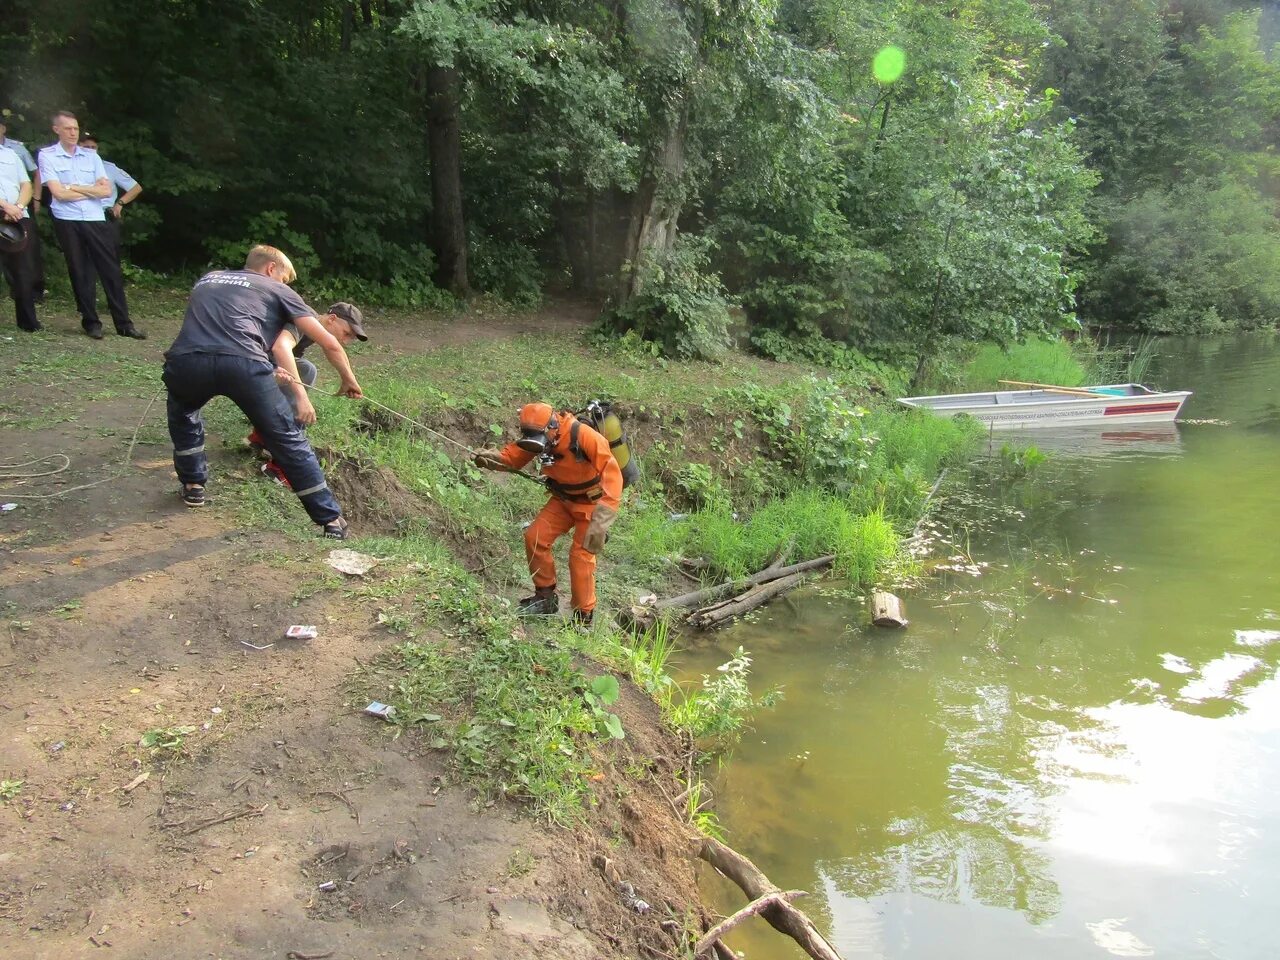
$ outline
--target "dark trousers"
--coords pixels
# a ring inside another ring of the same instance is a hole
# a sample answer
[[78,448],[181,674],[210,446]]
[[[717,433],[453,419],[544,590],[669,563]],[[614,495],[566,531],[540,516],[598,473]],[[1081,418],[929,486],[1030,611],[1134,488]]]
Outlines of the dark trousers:
[[34,205],[28,205],[31,229],[29,239],[29,244],[32,249],[32,258],[34,274],[33,279],[33,288],[38,300],[42,301],[47,290],[46,283],[42,242],[34,208]]
[[0,253],[0,261],[14,301],[17,326],[25,330],[36,330],[39,326],[35,311],[36,273],[32,241],[38,232],[29,218],[24,218],[20,223],[27,235],[27,242],[21,251],[14,253]]
[[[318,374],[316,366],[310,361],[303,357],[296,357],[295,360],[300,379],[308,386],[315,386]],[[279,383],[279,389],[289,402],[296,414],[297,406],[297,400],[296,395],[291,384],[285,383]]]
[[321,525],[340,517],[342,510],[328,487],[322,469],[293,412],[277,386],[272,365],[263,360],[208,354],[189,354],[166,359],[162,378],[168,390],[168,425],[174,448],[174,467],[182,483],[204,484],[207,478],[207,460],[204,452],[205,436],[201,408],[215,396],[224,396],[232,400],[260,433],[276,464],[281,468],[311,519]]
[[100,277],[117,332],[123,332],[131,327],[117,245],[111,225],[105,221],[79,221],[61,220],[54,217],[55,234],[66,260],[78,310],[85,330],[100,329],[101,321],[97,313],[95,279]]

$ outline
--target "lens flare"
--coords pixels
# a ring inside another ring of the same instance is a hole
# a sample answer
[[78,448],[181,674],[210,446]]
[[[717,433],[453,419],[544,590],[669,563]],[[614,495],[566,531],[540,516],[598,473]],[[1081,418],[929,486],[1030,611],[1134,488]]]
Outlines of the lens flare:
[[883,48],[877,53],[873,61],[873,74],[877,81],[883,84],[890,84],[897,80],[901,75],[905,67],[905,52],[899,47],[891,45]]

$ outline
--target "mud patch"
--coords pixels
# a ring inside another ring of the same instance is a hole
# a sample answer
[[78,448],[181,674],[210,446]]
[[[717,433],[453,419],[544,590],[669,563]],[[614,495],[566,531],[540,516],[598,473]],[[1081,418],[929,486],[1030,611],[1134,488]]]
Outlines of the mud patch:
[[395,533],[404,523],[428,514],[429,508],[426,502],[403,485],[391,470],[359,461],[329,449],[319,449],[318,453],[324,465],[326,477],[348,520],[361,528],[361,532]]

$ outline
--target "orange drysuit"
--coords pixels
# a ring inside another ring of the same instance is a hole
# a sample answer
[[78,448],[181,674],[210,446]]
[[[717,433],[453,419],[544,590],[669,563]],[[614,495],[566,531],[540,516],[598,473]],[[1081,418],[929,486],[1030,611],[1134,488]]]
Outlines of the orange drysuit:
[[[555,587],[558,580],[551,547],[561,535],[573,527],[574,535],[569,557],[572,609],[586,613],[593,611],[596,604],[595,582],[596,556],[584,549],[582,543],[597,503],[618,509],[623,485],[621,471],[606,438],[587,424],[576,420],[572,413],[565,411],[558,415],[559,425],[552,451],[555,461],[542,467],[542,476],[547,478],[552,497],[525,531],[526,554],[534,585],[541,588]],[[510,468],[520,470],[536,456],[513,442],[502,448],[498,457]],[[576,432],[576,449],[572,449]]]

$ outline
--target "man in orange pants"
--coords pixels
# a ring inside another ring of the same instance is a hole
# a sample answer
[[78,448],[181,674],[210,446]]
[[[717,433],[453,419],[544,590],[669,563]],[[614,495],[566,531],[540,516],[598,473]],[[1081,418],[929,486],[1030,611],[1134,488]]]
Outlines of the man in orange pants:
[[476,454],[474,462],[483,469],[519,471],[537,456],[552,497],[525,531],[526,554],[535,589],[535,595],[519,600],[518,611],[525,614],[550,614],[558,612],[557,575],[551,548],[556,540],[571,528],[575,531],[569,557],[574,622],[590,625],[596,604],[595,581],[596,557],[616,516],[623,485],[622,475],[607,438],[566,410],[558,414],[546,403],[528,403],[519,410],[521,438],[498,450],[484,450]]

